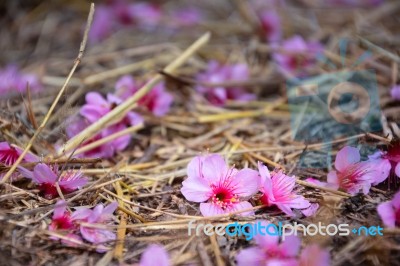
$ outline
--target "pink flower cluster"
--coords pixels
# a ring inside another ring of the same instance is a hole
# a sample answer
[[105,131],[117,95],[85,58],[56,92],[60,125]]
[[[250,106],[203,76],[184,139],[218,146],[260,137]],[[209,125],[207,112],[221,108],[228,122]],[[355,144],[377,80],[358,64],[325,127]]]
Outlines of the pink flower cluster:
[[25,93],[27,89],[28,85],[32,92],[36,92],[42,89],[42,85],[39,80],[37,76],[33,74],[26,74],[19,71],[15,65],[9,65],[0,71],[0,81],[1,79],[0,88],[0,92],[2,95],[7,94]]
[[300,36],[296,35],[296,36],[286,40],[280,46],[276,45],[274,46],[278,51],[273,54],[274,61],[278,64],[280,71],[287,75],[296,75],[301,77],[307,75],[309,71],[315,64],[317,60],[317,56],[322,53],[323,49],[323,45],[318,42],[311,41],[307,42]]
[[259,172],[246,168],[239,170],[233,167],[229,168],[222,156],[214,154],[203,156],[197,156],[188,164],[187,171],[188,178],[183,182],[181,192],[187,200],[200,203],[200,211],[203,216],[212,216],[235,212],[240,212],[239,215],[253,215],[252,205],[249,201],[259,190],[262,194],[261,196],[263,204],[267,206],[276,206],[288,215],[293,215],[292,208],[305,209],[312,207],[314,211],[306,211],[303,213],[311,215],[315,212],[317,206],[313,206],[301,196],[296,194],[293,190],[295,185],[295,178],[287,176],[280,171],[274,171],[271,175],[265,166],[259,163]]
[[72,192],[84,186],[88,182],[87,178],[83,176],[82,172],[70,170],[60,171],[57,165],[48,165],[44,163],[38,163],[34,168],[32,172],[22,167],[19,167],[19,170],[23,176],[33,181],[38,187],[40,191],[41,195],[48,199],[52,199],[57,197],[58,195],[56,184],[58,182],[60,189],[63,194],[67,194]]
[[[49,231],[64,231],[66,238],[82,241],[82,238],[87,241],[96,245],[97,252],[105,252],[107,249],[106,244],[116,239],[116,234],[112,231],[107,229],[94,227],[89,225],[108,225],[113,219],[113,213],[118,206],[117,202],[111,203],[105,207],[104,205],[100,204],[91,209],[82,206],[72,213],[66,210],[66,201],[61,200],[56,203],[51,223],[49,226]],[[63,239],[62,242],[67,245],[75,247],[76,243]],[[58,240],[57,236],[52,239]]]
[[[94,92],[90,92],[86,94],[86,104],[81,107],[79,117],[71,118],[66,131],[68,138],[72,138],[91,124],[97,121],[112,110],[127,98],[135,94],[142,84],[138,83],[130,76],[122,76],[116,83],[115,94],[108,93],[105,99],[100,93]],[[139,100],[138,104],[150,111],[157,116],[163,116],[169,111],[173,98],[171,94],[167,92],[163,83],[159,83],[146,95]],[[116,152],[124,150],[130,143],[132,137],[128,134],[114,139],[91,150],[87,151],[77,156],[109,158],[113,156]],[[92,138],[83,142],[82,147],[116,133],[129,127],[137,125],[143,122],[142,117],[134,112],[130,111],[119,121],[104,129]]]
[[[304,248],[299,257],[299,254],[301,242],[297,236],[289,236],[285,238],[285,241],[280,241],[278,234],[274,235],[267,234],[265,235],[255,235],[254,238],[257,246],[242,250],[237,254],[236,258],[238,266],[244,266],[248,265],[257,266],[271,265],[304,266],[330,266],[330,259],[329,252],[321,248],[317,245],[310,245]],[[261,221],[262,224],[267,227],[269,223],[265,221]]]
[[389,176],[391,165],[389,158],[393,159],[394,157],[380,152],[372,156],[366,161],[361,161],[360,153],[357,148],[346,146],[337,153],[335,163],[335,170],[329,171],[327,179],[327,183],[308,178],[307,181],[323,186],[335,189],[341,189],[353,195],[358,194],[361,190],[365,195],[369,192],[371,185],[376,185],[384,181]]
[[222,65],[216,61],[209,61],[206,71],[197,75],[197,80],[199,84],[196,88],[197,92],[201,93],[209,102],[215,105],[220,106],[225,104],[227,100],[246,101],[255,99],[255,95],[247,92],[242,86],[226,86],[222,84],[226,82],[243,81],[249,79],[249,71],[248,66],[244,64]]
[[130,3],[124,0],[111,0],[105,5],[97,5],[92,27],[89,33],[89,40],[93,43],[100,42],[109,36],[116,29],[129,25],[137,25],[147,27],[153,27],[160,21],[161,15],[161,11],[158,6],[147,2]]

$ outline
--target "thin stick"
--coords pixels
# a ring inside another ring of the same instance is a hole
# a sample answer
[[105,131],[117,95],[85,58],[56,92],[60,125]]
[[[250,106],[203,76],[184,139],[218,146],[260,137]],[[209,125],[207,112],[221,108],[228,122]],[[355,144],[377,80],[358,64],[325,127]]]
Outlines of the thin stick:
[[[149,92],[156,84],[163,80],[163,76],[157,73],[152,79],[148,81],[145,85],[132,96],[126,100],[96,122],[91,125],[84,130],[66,143],[63,148],[59,149],[57,153],[58,156],[75,148],[86,139],[92,136],[102,129],[109,125],[123,114],[124,114],[130,110],[134,107],[136,102]],[[175,71],[179,67],[200,48],[208,42],[210,38],[210,33],[206,33],[201,37],[187,49],[176,59],[166,67],[163,71],[168,73]]]
[[83,39],[81,43],[78,55],[72,68],[64,84],[47,113],[44,119],[41,124],[37,129],[25,148],[14,164],[5,175],[0,183],[1,184],[5,183],[9,178],[21,162],[22,160],[29,151],[34,142],[46,125],[52,114],[58,102],[66,89],[67,86],[78,65],[80,63],[84,53],[87,41],[89,31],[92,23],[94,12],[94,4],[92,3],[90,7],[90,11],[88,17]]

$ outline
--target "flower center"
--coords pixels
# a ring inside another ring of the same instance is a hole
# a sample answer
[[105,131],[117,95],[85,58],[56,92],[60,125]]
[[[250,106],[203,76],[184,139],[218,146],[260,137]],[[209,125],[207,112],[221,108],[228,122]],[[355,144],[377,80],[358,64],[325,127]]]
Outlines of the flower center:
[[213,184],[212,188],[213,194],[211,200],[213,203],[224,209],[228,207],[237,202],[238,202],[238,196],[234,194],[232,190],[226,187],[220,186],[214,186]]
[[343,173],[338,173],[339,185],[341,189],[347,190],[351,189],[354,186],[363,182],[364,181],[362,177],[366,174],[367,171],[361,165],[357,164],[345,170]]
[[6,165],[10,165],[14,164],[14,162],[18,159],[19,155],[16,149],[12,147],[9,148],[11,149],[5,150],[0,151],[0,162],[1,162]]
[[400,142],[395,142],[395,143],[389,146],[387,153],[384,157],[395,163],[400,162]]
[[52,223],[52,227],[55,229],[71,229],[73,226],[73,224],[68,213],[64,213],[64,215],[58,218],[54,219],[53,219]]

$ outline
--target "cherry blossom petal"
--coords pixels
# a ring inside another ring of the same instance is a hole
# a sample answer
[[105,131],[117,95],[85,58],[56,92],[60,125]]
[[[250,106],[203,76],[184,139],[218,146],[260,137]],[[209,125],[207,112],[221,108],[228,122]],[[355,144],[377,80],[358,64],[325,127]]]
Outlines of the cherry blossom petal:
[[215,154],[214,154],[207,156],[203,161],[202,166],[202,170],[203,176],[208,182],[212,183],[216,182],[220,180],[227,175],[228,169],[228,168],[224,159],[221,155]]
[[203,202],[209,199],[212,192],[211,188],[204,179],[196,178],[190,178],[189,176],[189,178],[184,181],[183,181],[182,185],[181,192],[187,200],[195,202]]
[[148,246],[144,252],[143,253],[140,260],[140,266],[156,266],[154,265],[161,266],[166,266],[170,265],[169,262],[169,258],[168,254],[165,249],[161,246],[159,245],[153,244],[149,246]]
[[385,226],[390,227],[395,227],[396,221],[396,215],[392,204],[389,200],[389,202],[385,202],[378,205],[377,210],[377,211]]
[[258,191],[259,185],[259,175],[257,171],[247,168],[246,168],[237,172],[235,176],[233,178],[233,182],[236,186],[237,187],[233,190],[235,194],[239,195],[241,197],[249,197],[253,195]]
[[202,215],[206,217],[213,216],[221,215],[226,213],[228,211],[224,211],[222,208],[217,205],[213,203],[200,203],[200,211]]
[[48,165],[43,163],[39,163],[34,167],[33,176],[33,181],[40,184],[43,183],[54,183],[56,182],[58,177],[57,176],[51,169]]
[[359,149],[353,147],[347,146],[346,146],[339,151],[336,156],[335,165],[336,170],[340,171],[341,172],[343,171],[351,165],[356,163],[360,161],[360,156]]
[[264,263],[264,259],[262,250],[256,247],[252,247],[250,248],[244,249],[239,252],[236,257],[237,263],[238,266],[250,266],[248,265],[255,266],[262,266],[267,265]]

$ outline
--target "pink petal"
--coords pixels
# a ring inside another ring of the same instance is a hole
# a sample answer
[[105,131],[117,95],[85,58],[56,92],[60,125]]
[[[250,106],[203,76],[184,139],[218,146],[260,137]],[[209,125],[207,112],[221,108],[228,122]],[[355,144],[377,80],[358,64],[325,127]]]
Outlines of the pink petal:
[[39,163],[34,167],[33,176],[33,181],[40,184],[43,183],[55,183],[58,177],[57,176],[51,169],[49,166],[43,163]]
[[275,203],[276,206],[282,211],[289,216],[292,217],[294,216],[294,214],[290,207],[291,206],[285,205],[287,204]]
[[212,155],[207,156],[203,161],[201,172],[206,180],[211,183],[217,182],[219,181],[227,175],[228,168],[225,161],[221,155],[216,154],[212,154]]
[[329,172],[327,176],[327,182],[330,184],[337,185],[337,188],[339,183],[336,171],[333,171],[333,170]]
[[346,146],[339,151],[336,156],[335,165],[336,171],[337,169],[340,173],[341,172],[345,171],[348,167],[360,161],[360,154],[358,149],[353,147],[347,146]]
[[202,172],[202,163],[205,157],[201,156],[196,156],[190,161],[187,167],[187,174],[189,178],[203,178]]
[[161,266],[166,266],[170,265],[169,262],[169,257],[167,252],[162,246],[154,244],[150,245],[150,247],[149,245],[143,253],[140,260],[140,266],[156,266],[154,265]]
[[390,173],[391,168],[391,164],[389,160],[385,159],[371,159],[373,160],[369,160],[365,163],[369,164],[368,167],[373,170],[373,175],[372,177],[373,183],[371,184],[376,185],[386,180]]
[[249,202],[245,201],[244,201],[232,205],[227,212],[235,212],[248,209],[247,210],[249,211],[241,212],[236,214],[242,216],[247,216],[254,215],[254,211],[252,210],[248,210],[249,209],[253,208],[253,207]]
[[331,265],[329,252],[325,249],[321,249],[318,245],[312,244],[314,245],[310,245],[303,249],[303,250],[300,257],[300,265],[305,266],[327,266]]
[[284,257],[296,257],[300,249],[301,243],[301,239],[294,235],[288,235],[290,236],[286,236],[284,241],[280,244],[280,250]]
[[303,209],[301,211],[306,217],[308,217],[312,216],[316,214],[319,208],[319,204],[317,203],[312,203],[314,204],[310,204],[309,208]]
[[395,174],[398,176],[396,177],[400,177],[400,163],[397,163],[396,167],[395,168]]
[[233,182],[235,186],[234,193],[240,196],[241,197],[249,197],[257,193],[259,186],[259,176],[257,171],[247,168],[246,168],[237,172],[237,173],[233,178],[232,182]]
[[400,208],[400,191],[396,193],[391,201],[393,207],[397,210],[399,210]]
[[80,231],[83,238],[88,241],[95,244],[100,244],[115,240],[117,238],[116,237],[115,233],[105,229],[91,228],[83,226],[80,226]]
[[34,179],[33,172],[34,171],[31,171],[21,166],[18,166],[17,168],[20,173],[25,177],[32,180]]
[[87,105],[89,104],[82,106],[80,110],[80,114],[84,117],[89,121],[93,123],[95,122],[105,115],[109,110],[103,107],[96,105]]
[[109,105],[109,104],[100,93],[96,92],[88,92],[85,97],[86,103],[99,106],[99,105],[104,107],[108,107]]
[[391,202],[389,201],[390,202],[385,202],[378,205],[377,210],[377,211],[383,222],[385,226],[390,227],[395,227],[396,219],[396,215]]
[[84,207],[80,207],[82,208],[78,208],[75,212],[72,213],[71,218],[73,220],[87,220],[92,214],[92,210],[88,208]]
[[190,177],[183,181],[182,184],[181,192],[187,200],[195,202],[203,202],[209,199],[212,192],[212,189],[204,179],[196,178],[190,178]]
[[244,249],[239,252],[236,257],[237,263],[238,266],[262,266],[267,265],[263,262],[265,261],[262,250],[256,247],[252,247],[250,248]]
[[261,179],[260,181],[260,185],[263,185],[266,179],[271,179],[271,176],[269,171],[267,167],[268,166],[263,165],[262,162],[258,162],[258,168]]
[[221,215],[226,213],[228,212],[224,210],[217,205],[212,203],[200,203],[200,211],[202,215],[206,217],[213,216]]
[[63,216],[66,209],[66,204],[65,200],[58,200],[55,205],[55,207],[53,213],[53,219],[56,218],[61,217]]

